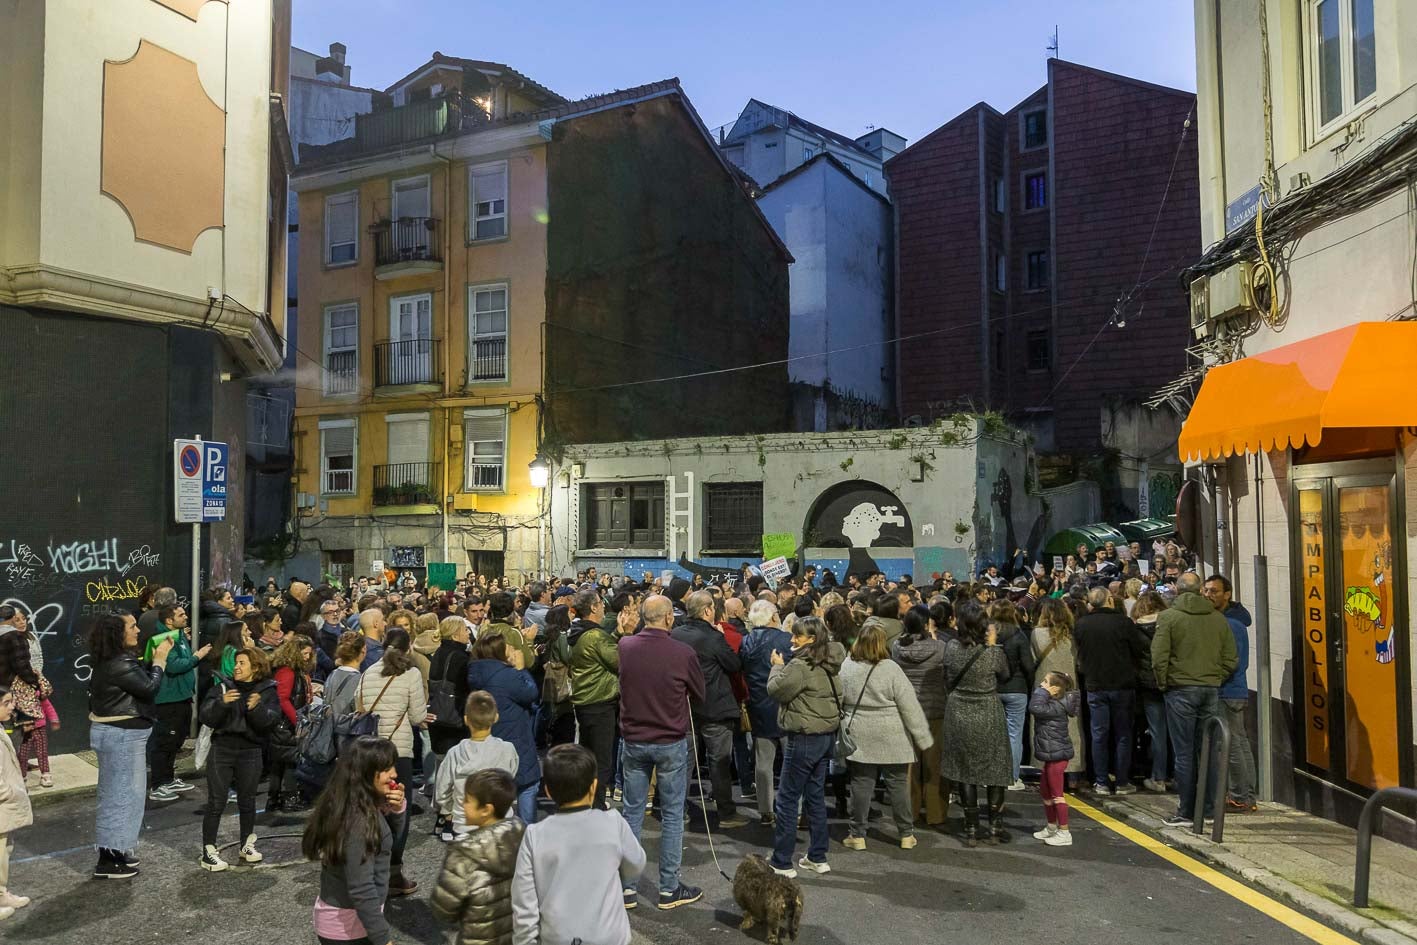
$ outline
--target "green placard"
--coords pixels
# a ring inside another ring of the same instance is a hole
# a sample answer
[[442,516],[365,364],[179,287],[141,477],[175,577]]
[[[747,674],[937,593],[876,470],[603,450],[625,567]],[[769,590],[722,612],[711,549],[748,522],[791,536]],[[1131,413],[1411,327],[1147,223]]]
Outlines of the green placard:
[[453,590],[456,583],[456,566],[452,563],[446,563],[430,562],[427,566],[427,585],[435,585],[445,591]]
[[792,534],[784,533],[776,533],[762,535],[763,559],[769,560],[779,557],[791,558],[795,556],[796,548],[796,539]]

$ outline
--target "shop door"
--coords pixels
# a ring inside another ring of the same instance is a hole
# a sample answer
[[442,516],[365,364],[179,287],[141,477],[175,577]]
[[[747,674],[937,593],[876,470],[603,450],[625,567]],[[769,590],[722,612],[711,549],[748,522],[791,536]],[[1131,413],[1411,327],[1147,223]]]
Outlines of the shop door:
[[1401,530],[1395,477],[1390,472],[1345,474],[1343,465],[1318,468],[1294,467],[1294,493],[1299,527],[1295,536],[1296,645],[1304,667],[1295,696],[1304,707],[1297,755],[1309,770],[1339,785],[1360,791],[1411,783],[1411,704],[1408,692],[1405,575],[1402,568]]

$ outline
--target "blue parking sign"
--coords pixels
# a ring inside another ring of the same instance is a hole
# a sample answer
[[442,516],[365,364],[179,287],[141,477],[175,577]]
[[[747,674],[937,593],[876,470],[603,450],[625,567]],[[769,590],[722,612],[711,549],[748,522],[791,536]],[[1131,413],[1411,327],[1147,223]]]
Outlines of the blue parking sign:
[[199,445],[203,453],[202,474],[202,522],[221,521],[225,519],[228,482],[228,444],[211,441],[202,441]]

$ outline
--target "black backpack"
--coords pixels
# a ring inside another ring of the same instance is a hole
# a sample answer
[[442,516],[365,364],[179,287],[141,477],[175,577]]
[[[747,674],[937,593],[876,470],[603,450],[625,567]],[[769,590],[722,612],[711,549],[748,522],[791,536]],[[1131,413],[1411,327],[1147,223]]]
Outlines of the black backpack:
[[448,651],[441,679],[430,679],[428,710],[434,717],[433,723],[441,727],[456,728],[464,725],[463,706],[459,705],[457,699],[457,684],[448,678],[448,672],[452,662],[452,653]]

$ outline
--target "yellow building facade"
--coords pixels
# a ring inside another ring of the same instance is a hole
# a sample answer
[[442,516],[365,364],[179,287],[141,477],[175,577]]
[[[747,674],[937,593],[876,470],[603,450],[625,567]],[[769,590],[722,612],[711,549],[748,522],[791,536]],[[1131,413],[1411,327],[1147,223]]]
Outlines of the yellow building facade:
[[[297,405],[295,419],[297,509],[303,539],[319,541],[325,573],[340,577],[368,574],[377,560],[419,573],[427,563],[442,561],[491,574],[532,572],[539,561],[541,490],[532,487],[528,468],[538,451],[541,406],[547,226],[546,141],[535,122],[496,121],[547,104],[544,96],[525,100],[491,74],[493,90],[481,101],[420,95],[420,90],[455,86],[472,67],[461,60],[456,66],[434,63],[392,90],[395,107],[364,117],[347,151],[303,157],[292,182],[299,204]],[[479,109],[466,134],[448,135],[448,108]],[[408,147],[406,138],[431,127],[443,133],[424,147]]]

